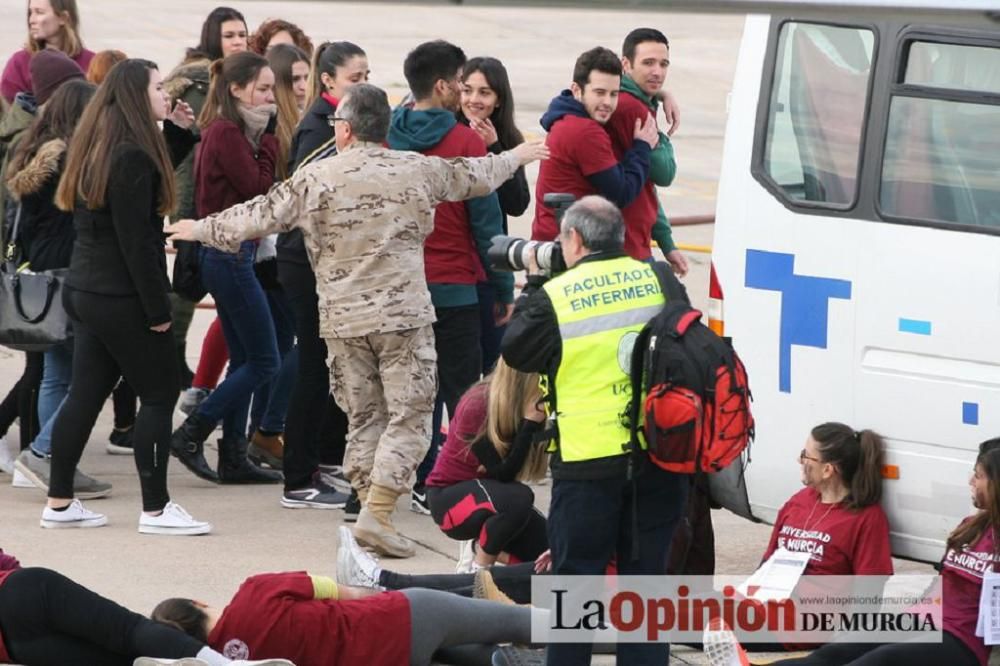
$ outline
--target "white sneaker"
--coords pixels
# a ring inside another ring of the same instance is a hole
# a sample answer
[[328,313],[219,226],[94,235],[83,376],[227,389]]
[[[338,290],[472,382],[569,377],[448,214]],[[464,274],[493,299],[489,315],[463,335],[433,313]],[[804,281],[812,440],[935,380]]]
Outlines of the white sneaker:
[[459,552],[458,561],[456,567],[456,573],[462,574],[473,573],[474,557],[473,540],[465,540],[460,542],[459,547]]
[[16,488],[29,488],[34,489],[36,487],[33,482],[18,469],[15,467],[12,477],[11,485]]
[[160,515],[153,516],[144,512],[140,514],[138,529],[139,533],[148,534],[173,535],[183,536],[202,535],[211,532],[212,527],[209,523],[196,520],[185,510],[179,505],[173,502],[168,502]]
[[336,576],[338,583],[350,586],[384,590],[378,583],[381,570],[374,558],[356,542],[350,528],[341,525],[338,529],[339,543],[337,555],[337,561]]
[[710,666],[749,666],[747,655],[733,632],[721,618],[713,617],[705,628],[703,634],[703,653],[707,658]]
[[71,503],[65,510],[57,511],[47,506],[43,510],[40,524],[42,528],[52,529],[71,528],[89,528],[107,525],[107,517],[103,514],[90,511],[84,507],[79,499],[73,499]]
[[11,449],[6,435],[0,437],[0,472],[12,475],[14,472],[14,463],[16,459],[16,455]]

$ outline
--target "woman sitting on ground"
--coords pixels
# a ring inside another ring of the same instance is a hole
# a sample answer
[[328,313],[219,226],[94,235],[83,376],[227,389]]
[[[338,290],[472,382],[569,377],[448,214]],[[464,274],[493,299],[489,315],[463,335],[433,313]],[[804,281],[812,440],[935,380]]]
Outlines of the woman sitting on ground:
[[534,507],[534,492],[523,482],[544,478],[548,457],[540,440],[546,413],[538,407],[542,398],[537,374],[517,372],[500,359],[492,373],[466,392],[459,403],[446,440],[426,483],[432,517],[445,534],[456,540],[477,540],[478,547],[472,566],[473,570],[492,566],[502,553],[507,553],[510,562],[532,562],[548,548],[545,517]]
[[176,598],[163,601],[153,610],[152,619],[178,628],[224,653],[255,659],[284,657],[304,666],[327,664],[364,664],[368,666],[428,666],[433,657],[450,664],[489,665],[497,643],[530,643],[532,609],[463,598],[438,591],[419,589],[383,593],[340,585],[330,578],[312,576],[304,572],[260,574],[247,579],[222,611],[197,601]]
[[[1000,438],[982,442],[969,484],[976,514],[963,520],[949,536],[946,543],[946,552],[941,564],[943,591],[942,621],[943,633],[941,643],[854,644],[836,643],[825,645],[808,656],[777,662],[787,666],[830,666],[848,664],[855,666],[893,666],[900,664],[915,666],[947,664],[951,666],[987,666],[991,649],[976,632],[980,597],[984,573],[977,570],[976,563],[993,559],[992,570],[997,570],[997,535],[1000,528]],[[730,647],[728,651],[737,659],[746,659],[730,631],[718,641],[726,641]]]

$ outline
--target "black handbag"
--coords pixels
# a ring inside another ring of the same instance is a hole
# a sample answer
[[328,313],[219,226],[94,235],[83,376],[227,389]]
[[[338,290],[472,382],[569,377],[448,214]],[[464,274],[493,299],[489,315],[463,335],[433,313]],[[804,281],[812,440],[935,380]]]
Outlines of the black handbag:
[[207,295],[207,291],[202,283],[200,265],[201,243],[194,241],[174,241],[176,252],[173,268],[172,291],[183,299],[196,303],[200,302]]
[[21,215],[21,208],[19,205],[8,247],[0,267],[0,345],[21,351],[42,352],[67,341],[71,336],[71,324],[62,302],[62,294],[68,269],[56,269],[37,273],[29,270],[18,270],[15,260]]

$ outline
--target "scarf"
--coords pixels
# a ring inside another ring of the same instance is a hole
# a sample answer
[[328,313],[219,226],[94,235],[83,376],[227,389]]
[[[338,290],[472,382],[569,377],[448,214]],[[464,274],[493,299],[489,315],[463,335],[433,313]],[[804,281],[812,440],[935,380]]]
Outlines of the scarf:
[[259,149],[261,138],[272,117],[277,111],[275,104],[267,104],[254,107],[251,107],[242,102],[238,102],[238,111],[244,123],[244,128],[245,135],[252,145],[255,151]]

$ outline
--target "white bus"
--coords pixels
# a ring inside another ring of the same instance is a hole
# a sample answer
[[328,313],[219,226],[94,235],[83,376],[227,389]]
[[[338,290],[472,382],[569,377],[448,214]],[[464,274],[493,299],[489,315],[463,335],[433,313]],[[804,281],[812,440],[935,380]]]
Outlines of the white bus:
[[894,555],[929,561],[939,559],[947,533],[971,510],[968,482],[978,443],[1000,435],[1000,22],[981,1],[860,3],[747,2],[688,3],[733,8],[765,5],[774,12],[747,18],[732,91],[717,206],[713,262],[723,293],[724,326],[749,369],[758,435],[742,480],[736,466],[713,480],[713,492],[727,507],[747,517],[772,522],[780,506],[797,488],[798,453],[812,425],[834,419],[882,433],[888,442],[884,505],[890,520]]

